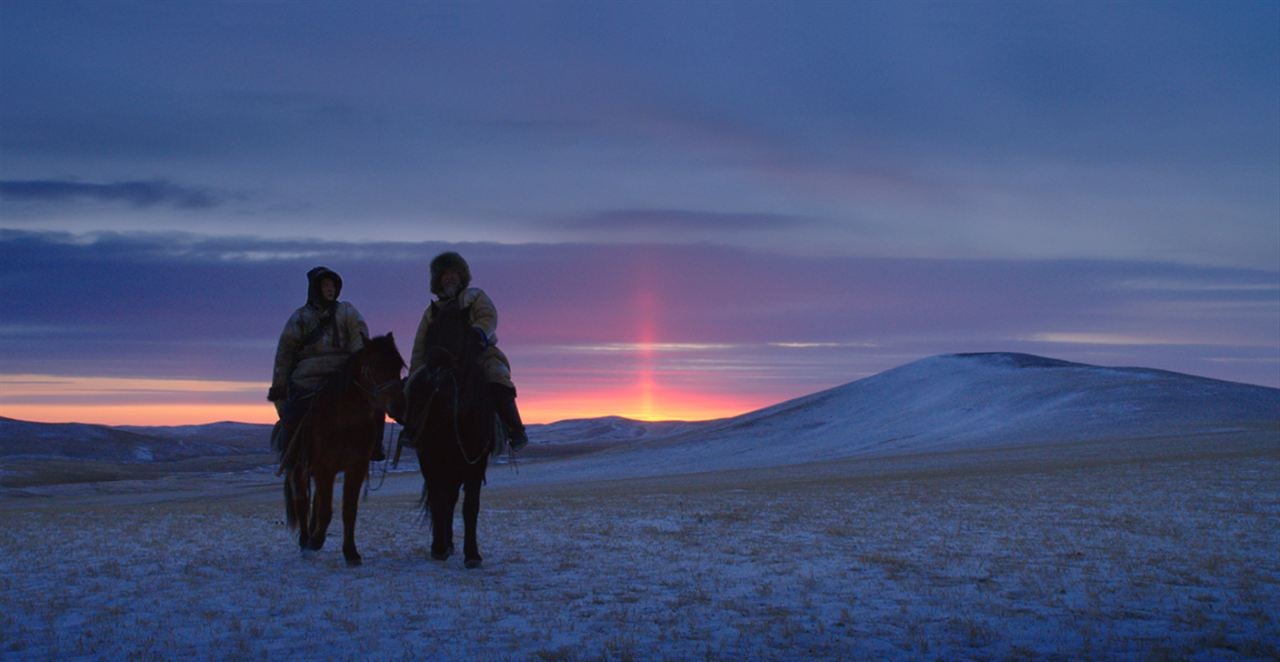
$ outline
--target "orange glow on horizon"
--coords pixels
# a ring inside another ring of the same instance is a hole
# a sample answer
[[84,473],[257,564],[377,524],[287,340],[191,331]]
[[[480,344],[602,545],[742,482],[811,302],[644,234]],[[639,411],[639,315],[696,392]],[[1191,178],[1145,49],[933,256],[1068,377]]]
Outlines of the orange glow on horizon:
[[[152,426],[195,425],[224,421],[264,424],[275,423],[275,408],[263,400],[267,384],[255,382],[30,375],[0,375],[0,416],[33,422]],[[640,333],[642,348],[629,378],[601,387],[584,386],[567,375],[544,375],[522,385],[518,402],[525,422],[546,424],[563,420],[617,416],[646,421],[678,420],[693,421],[732,417],[794,397],[795,393],[725,392],[722,385],[706,380],[707,389],[683,374],[683,385],[669,385],[656,365],[658,349],[653,349],[652,326],[646,326]]]
[[171,425],[195,425],[223,421],[258,423],[274,423],[275,408],[265,401],[266,382],[149,378],[10,374],[0,376],[0,416],[33,422],[152,426]]
[[194,395],[207,394],[265,394],[267,382],[155,378],[78,376],[66,376],[35,374],[0,374],[0,400],[6,396],[88,397],[124,394],[170,394],[177,393]]
[[275,408],[264,402],[260,404],[173,404],[86,405],[45,404],[4,405],[0,410],[0,416],[33,422],[56,423],[81,423],[114,426],[128,425],[139,426],[167,426],[196,425],[226,421],[271,424],[276,420]]
[[[582,391],[522,392],[518,401],[526,423],[551,423],[563,420],[616,416],[645,421],[679,420],[696,421],[730,417],[775,404],[786,396],[749,398],[731,394],[715,394],[661,389],[651,382],[632,391],[618,392]],[[83,404],[7,404],[0,407],[0,416],[31,422],[150,426],[196,425],[225,421],[264,424],[273,424],[276,419],[274,407],[264,402],[239,404],[197,403]]]
[[709,394],[697,392],[660,389],[651,381],[647,384],[642,382],[635,391],[615,392],[587,391],[540,393],[522,393],[517,400],[526,423],[549,423],[565,420],[616,416],[645,421],[681,420],[686,421],[708,420],[735,416],[775,404],[786,398],[772,399],[765,397],[749,398],[732,394]]

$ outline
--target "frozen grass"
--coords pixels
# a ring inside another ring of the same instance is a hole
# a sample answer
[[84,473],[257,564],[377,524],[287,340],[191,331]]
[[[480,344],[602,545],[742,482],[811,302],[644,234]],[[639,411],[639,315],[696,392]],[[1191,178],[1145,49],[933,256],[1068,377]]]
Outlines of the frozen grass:
[[352,570],[342,565],[339,519],[323,552],[309,560],[300,558],[285,527],[276,484],[250,475],[228,485],[206,477],[202,497],[185,493],[157,503],[156,493],[50,496],[6,500],[1,504],[0,657],[63,658],[80,656],[597,659],[862,657],[959,658],[1274,658],[1280,655],[1280,447],[1272,437],[1215,444],[1213,452],[1147,452],[1137,459],[1117,451],[1111,461],[1095,447],[1085,456],[1011,450],[959,460],[928,456],[653,479],[538,484],[495,468],[480,521],[484,569],[464,571],[458,556],[443,564],[427,560],[428,535],[414,507],[417,480],[399,475],[363,506],[358,535],[366,565]]

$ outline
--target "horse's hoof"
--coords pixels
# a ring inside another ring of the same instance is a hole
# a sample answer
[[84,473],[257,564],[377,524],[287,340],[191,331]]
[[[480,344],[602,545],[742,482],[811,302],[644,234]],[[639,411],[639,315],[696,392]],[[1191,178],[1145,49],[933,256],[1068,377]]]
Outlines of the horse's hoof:
[[466,559],[463,566],[467,569],[476,569],[482,567],[482,559],[478,558],[474,558],[470,559]]
[[313,558],[317,555],[316,551],[308,548],[302,548],[300,553],[302,558],[308,560]]
[[352,567],[357,567],[362,565],[362,558],[358,556],[346,558],[346,562],[347,566]]
[[430,556],[433,560],[440,561],[445,561],[452,555],[452,550],[441,552],[431,551]]

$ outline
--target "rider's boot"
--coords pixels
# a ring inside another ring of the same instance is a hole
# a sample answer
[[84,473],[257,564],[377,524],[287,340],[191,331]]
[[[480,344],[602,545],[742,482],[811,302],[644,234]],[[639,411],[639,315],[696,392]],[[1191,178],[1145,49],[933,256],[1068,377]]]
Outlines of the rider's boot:
[[295,428],[287,425],[283,420],[275,422],[271,435],[271,448],[276,454],[279,463],[284,464],[287,458],[291,465],[292,456],[289,452],[290,450],[289,445],[295,432]]
[[276,453],[279,458],[284,451],[289,438],[289,434],[288,430],[282,421],[278,420],[274,425],[270,437],[270,446],[272,451]]
[[508,432],[512,451],[518,451],[524,448],[529,441],[526,431],[515,402],[516,390],[503,384],[490,384],[496,412]]
[[412,428],[406,425],[400,431],[397,443],[397,447],[410,448],[415,448],[415,443],[416,431]]
[[282,472],[292,468],[298,458],[298,449],[294,437],[297,430],[295,426],[288,426],[281,420],[273,429],[272,438],[272,447],[277,453],[279,466]]

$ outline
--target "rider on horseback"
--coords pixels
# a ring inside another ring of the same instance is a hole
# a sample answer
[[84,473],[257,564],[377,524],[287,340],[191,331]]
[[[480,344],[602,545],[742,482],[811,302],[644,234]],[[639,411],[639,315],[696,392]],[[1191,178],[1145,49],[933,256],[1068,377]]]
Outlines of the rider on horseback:
[[[508,433],[513,451],[527,446],[528,438],[515,403],[516,390],[512,380],[509,360],[496,345],[497,310],[489,296],[481,289],[468,287],[471,281],[471,274],[468,263],[457,252],[445,252],[435,257],[430,264],[431,277],[430,290],[438,298],[424,310],[416,335],[409,370],[411,382],[416,371],[425,365],[427,358],[427,341],[428,330],[438,310],[455,307],[468,312],[473,344],[479,351],[479,358],[490,388],[496,412]],[[413,439],[414,431],[406,429],[401,438]]]
[[[278,342],[272,381],[267,397],[276,407],[280,420],[272,434],[272,448],[283,456],[291,439],[310,407],[314,397],[332,376],[343,367],[349,356],[362,348],[369,332],[366,323],[352,304],[338,301],[343,279],[335,272],[323,266],[313,268],[307,273],[308,283],[307,303],[295,310],[284,327]],[[375,444],[373,461],[384,459],[381,444]]]

